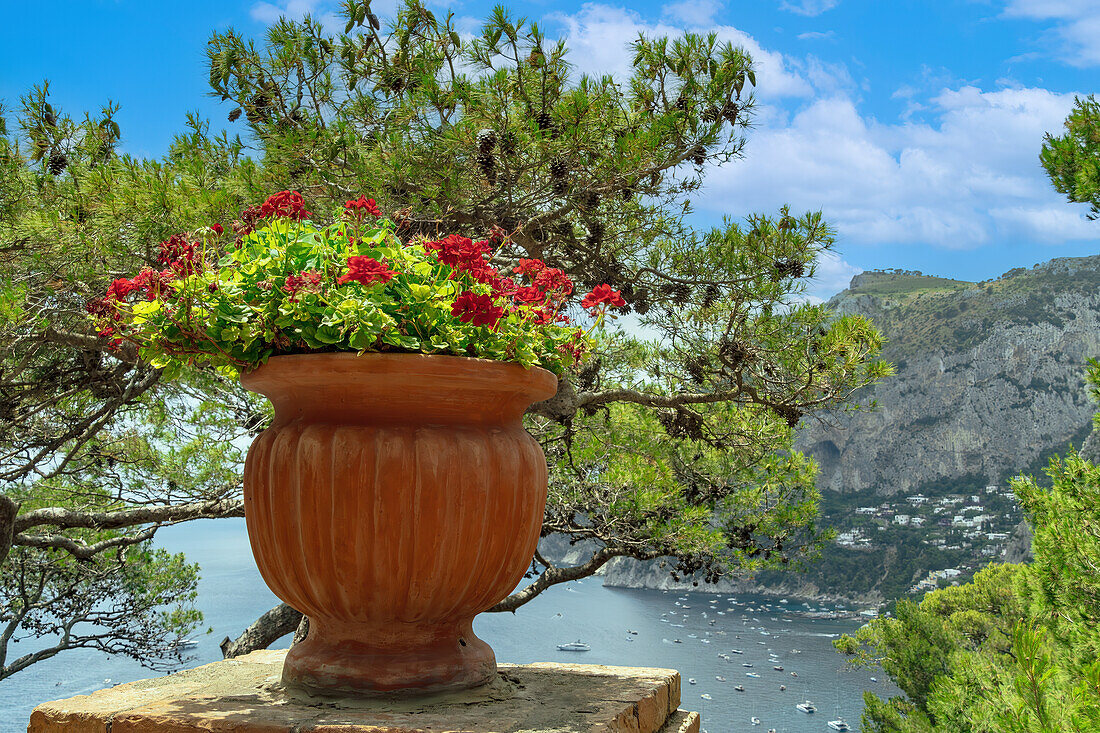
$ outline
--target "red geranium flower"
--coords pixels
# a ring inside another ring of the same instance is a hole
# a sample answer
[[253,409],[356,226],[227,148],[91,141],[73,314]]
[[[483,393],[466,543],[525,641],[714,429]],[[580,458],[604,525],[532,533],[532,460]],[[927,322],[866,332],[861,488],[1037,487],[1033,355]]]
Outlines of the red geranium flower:
[[492,298],[488,295],[474,293],[470,291],[465,291],[459,295],[452,307],[452,315],[458,317],[461,322],[471,323],[475,326],[486,326],[493,327],[503,315],[503,307],[495,305]]
[[536,285],[529,285],[516,290],[513,297],[517,303],[530,304],[541,304],[545,302],[546,298],[546,293]]
[[309,218],[313,213],[304,210],[304,199],[298,191],[283,191],[270,196],[259,208],[260,216],[266,218],[286,218],[301,220]]
[[605,304],[610,306],[621,307],[625,306],[626,302],[621,296],[620,291],[612,290],[610,286],[606,284],[602,284],[593,288],[592,291],[585,295],[581,304],[583,308],[592,311],[600,306]]
[[304,289],[312,290],[320,285],[322,278],[322,273],[315,270],[308,270],[300,272],[298,275],[291,275],[286,278],[284,286],[292,302],[296,302],[298,292]]
[[358,213],[363,211],[379,219],[383,215],[376,203],[375,198],[367,199],[362,196],[357,200],[348,200],[345,204],[345,210],[352,211]]
[[121,301],[133,291],[140,289],[141,285],[134,281],[124,278],[120,278],[113,281],[106,292],[105,300],[112,300]]
[[220,236],[224,231],[224,227],[219,223],[213,223],[210,228],[215,234]]
[[558,268],[543,267],[534,277],[534,284],[546,292],[559,292],[563,295],[570,295],[573,291],[573,284],[571,279],[566,275],[564,271]]
[[386,283],[393,278],[396,273],[388,268],[384,263],[367,256],[352,256],[347,258],[348,272],[337,280],[337,284],[341,285],[354,280],[368,286],[376,281]]
[[537,259],[521,259],[516,267],[513,268],[513,272],[517,274],[523,274],[533,279],[546,267],[545,263],[541,260]]

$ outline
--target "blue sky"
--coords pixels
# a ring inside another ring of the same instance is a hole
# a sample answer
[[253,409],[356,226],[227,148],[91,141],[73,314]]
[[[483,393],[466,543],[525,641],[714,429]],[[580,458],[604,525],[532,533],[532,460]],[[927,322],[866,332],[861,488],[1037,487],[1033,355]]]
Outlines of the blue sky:
[[[1100,0],[690,0],[640,3],[527,0],[509,5],[555,35],[567,37],[577,70],[626,74],[628,43],[640,33],[669,34],[712,29],[750,50],[758,65],[758,117],[743,159],[709,172],[706,188],[694,202],[699,226],[789,204],[797,210],[822,210],[838,231],[838,256],[823,263],[813,291],[824,298],[844,287],[852,274],[866,268],[899,267],[972,280],[995,277],[1009,269],[1059,257],[1097,253],[1100,223],[1084,220],[1084,206],[1069,204],[1051,189],[1037,161],[1044,131],[1058,131],[1075,95],[1096,93],[1100,58]],[[109,99],[118,102],[126,152],[161,156],[189,112],[197,110],[217,127],[238,128],[224,120],[229,107],[206,95],[205,44],[212,31],[231,27],[256,38],[280,12],[299,17],[308,11],[338,29],[337,2],[326,0],[237,0],[152,3],[147,0],[68,0],[61,3],[12,3],[0,32],[0,97],[10,111],[30,85],[49,78],[53,103],[73,113],[97,109]],[[463,28],[474,30],[492,3],[468,1],[432,7],[453,10]],[[375,11],[388,16],[395,0],[375,1]]]

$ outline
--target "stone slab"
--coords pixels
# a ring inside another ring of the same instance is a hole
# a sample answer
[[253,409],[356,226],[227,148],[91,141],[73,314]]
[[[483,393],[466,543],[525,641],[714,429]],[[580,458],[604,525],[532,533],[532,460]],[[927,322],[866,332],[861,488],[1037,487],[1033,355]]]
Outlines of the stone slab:
[[27,733],[346,733],[699,733],[699,715],[680,711],[680,676],[669,669],[545,663],[500,666],[497,679],[482,688],[418,698],[359,699],[314,697],[286,690],[279,682],[285,650],[263,650],[231,660],[224,660],[160,678],[142,680],[76,697],[40,704],[32,713]]

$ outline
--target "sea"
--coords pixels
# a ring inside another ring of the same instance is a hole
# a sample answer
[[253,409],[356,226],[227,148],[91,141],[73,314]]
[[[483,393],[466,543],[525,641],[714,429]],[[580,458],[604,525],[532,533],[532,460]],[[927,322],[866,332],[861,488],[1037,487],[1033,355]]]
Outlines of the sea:
[[[682,676],[682,709],[698,711],[708,733],[755,732],[828,733],[830,720],[842,719],[858,730],[864,690],[884,696],[899,694],[881,671],[850,669],[830,644],[838,635],[856,630],[861,620],[808,618],[802,612],[834,610],[819,603],[807,604],[801,600],[604,587],[599,576],[553,587],[513,613],[483,614],[475,621],[475,632],[492,646],[500,662],[524,663],[544,661],[672,668]],[[162,529],[157,533],[157,543],[202,565],[198,604],[205,616],[185,668],[221,660],[219,643],[225,636],[236,637],[250,622],[279,602],[260,578],[252,557],[243,520],[200,520]],[[32,709],[40,702],[90,693],[98,689],[157,675],[132,660],[89,650],[74,650],[37,664],[0,683],[0,733],[24,732]],[[559,651],[557,645],[579,640],[591,648],[582,652]],[[9,655],[19,656],[33,641],[9,646]],[[795,705],[810,700],[817,712],[803,713]],[[289,635],[272,648],[289,646]]]

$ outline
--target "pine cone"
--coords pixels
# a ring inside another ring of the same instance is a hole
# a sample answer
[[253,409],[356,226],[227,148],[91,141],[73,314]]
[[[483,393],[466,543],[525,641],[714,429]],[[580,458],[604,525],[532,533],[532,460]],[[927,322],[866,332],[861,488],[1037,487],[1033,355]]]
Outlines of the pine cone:
[[721,112],[716,106],[710,106],[702,113],[702,118],[705,122],[712,123],[718,121],[721,116]]
[[539,113],[535,117],[536,125],[540,131],[546,132],[548,131],[555,135],[556,131],[552,116],[544,111]]
[[241,116],[242,112],[241,108],[237,107],[230,111],[228,115],[228,122],[234,122]]
[[721,290],[716,284],[710,284],[705,288],[702,303],[703,308],[711,308],[721,295]]
[[568,170],[566,162],[560,159],[554,159],[550,164],[549,169],[550,175],[552,179],[559,179],[564,178]]
[[490,129],[481,129],[477,136],[477,141],[479,152],[483,154],[489,154],[496,145],[497,141],[496,133]]
[[62,151],[52,151],[48,160],[47,169],[50,174],[54,176],[60,175],[64,170],[68,163],[67,157]]
[[599,206],[600,198],[598,193],[594,191],[584,191],[577,200],[581,207],[581,208],[589,210],[594,209]]
[[694,165],[702,167],[706,160],[706,150],[702,145],[696,147],[691,151],[690,158]]
[[687,99],[681,96],[676,101],[674,105],[676,110],[682,111],[686,111],[688,107]]
[[738,104],[730,102],[725,104],[722,110],[722,115],[731,125],[736,123],[739,110]]
[[685,283],[678,283],[674,285],[672,293],[676,300],[680,301],[682,303],[688,301],[691,297],[691,289],[689,285]]
[[748,355],[747,349],[739,342],[724,338],[720,341],[719,348],[719,355],[725,364],[730,368],[734,370],[739,369],[744,362]]
[[603,241],[605,232],[604,225],[599,222],[593,222],[588,226],[589,232],[586,242],[589,246],[599,246]]
[[784,419],[790,428],[796,427],[803,414],[796,408],[786,405],[772,406],[772,409],[778,416]]

